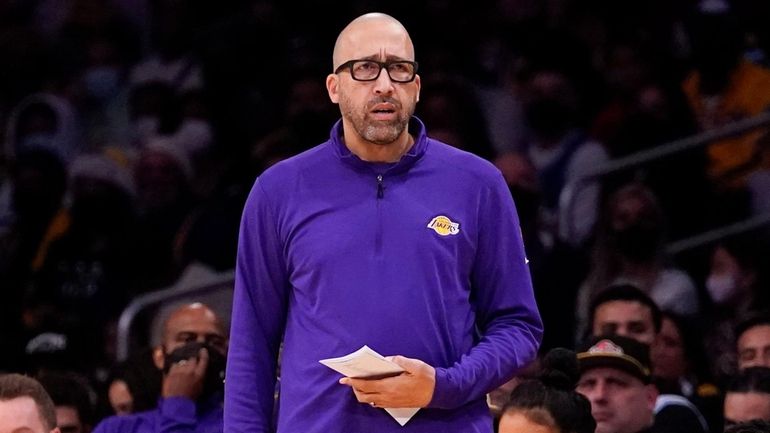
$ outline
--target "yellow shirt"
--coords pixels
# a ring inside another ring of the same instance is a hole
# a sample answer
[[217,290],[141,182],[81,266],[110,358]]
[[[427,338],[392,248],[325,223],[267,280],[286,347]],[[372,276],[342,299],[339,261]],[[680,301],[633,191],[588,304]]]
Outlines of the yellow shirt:
[[[704,131],[721,127],[738,120],[748,118],[758,114],[770,106],[770,70],[743,60],[734,71],[727,89],[720,95],[713,97],[699,94],[700,76],[698,72],[691,73],[683,83],[683,90],[700,127]],[[770,167],[770,159],[767,152],[763,152],[757,141],[767,130],[760,129],[736,137],[715,142],[708,146],[707,151],[709,161],[708,176],[717,183],[726,186],[742,186],[748,173],[762,167]]]

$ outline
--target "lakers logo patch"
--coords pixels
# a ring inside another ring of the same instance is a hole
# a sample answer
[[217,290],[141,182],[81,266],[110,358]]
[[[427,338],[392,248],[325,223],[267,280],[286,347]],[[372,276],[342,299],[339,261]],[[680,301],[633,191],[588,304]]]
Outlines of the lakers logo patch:
[[454,235],[458,234],[460,230],[459,223],[452,222],[448,217],[442,215],[434,217],[428,224],[427,227],[433,230],[438,234],[442,236]]

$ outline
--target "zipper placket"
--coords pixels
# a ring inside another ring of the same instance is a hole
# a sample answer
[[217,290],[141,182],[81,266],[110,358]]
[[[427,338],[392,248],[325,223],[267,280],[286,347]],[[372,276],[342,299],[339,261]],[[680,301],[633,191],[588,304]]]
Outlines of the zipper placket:
[[384,196],[383,175],[378,173],[377,178],[377,198],[381,200]]

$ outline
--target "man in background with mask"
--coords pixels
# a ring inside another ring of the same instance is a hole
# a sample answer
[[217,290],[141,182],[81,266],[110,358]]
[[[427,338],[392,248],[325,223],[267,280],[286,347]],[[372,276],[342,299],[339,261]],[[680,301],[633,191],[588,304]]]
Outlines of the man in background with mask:
[[156,367],[164,372],[161,396],[157,409],[126,416],[117,416],[106,419],[96,427],[95,433],[138,433],[205,432],[222,431],[223,419],[223,379],[228,340],[217,316],[210,308],[200,303],[192,303],[172,311],[164,325],[161,345],[154,349],[153,358]]

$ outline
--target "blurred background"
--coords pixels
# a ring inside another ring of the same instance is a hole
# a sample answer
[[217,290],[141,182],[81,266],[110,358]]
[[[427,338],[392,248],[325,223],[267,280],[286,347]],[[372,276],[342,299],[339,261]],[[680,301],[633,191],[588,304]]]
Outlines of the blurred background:
[[[414,39],[423,87],[416,114],[425,122],[429,135],[494,162],[502,170],[519,213],[539,304],[546,326],[544,348],[571,347],[584,335],[588,299],[611,284],[628,280],[643,289],[665,310],[681,315],[703,332],[697,336],[717,353],[725,347],[713,316],[731,325],[743,312],[767,307],[768,237],[770,217],[770,117],[770,3],[762,0],[699,0],[619,2],[610,0],[348,1],[337,2],[241,0],[0,0],[0,267],[0,370],[35,374],[43,370],[64,370],[80,374],[101,400],[111,379],[125,370],[124,360],[154,344],[159,312],[181,297],[206,294],[227,317],[241,208],[255,178],[270,165],[325,141],[340,111],[328,100],[324,83],[336,35],[354,17],[370,11],[387,12],[403,22]],[[729,375],[734,368],[729,359],[714,372]],[[113,412],[102,400],[98,414]]]

